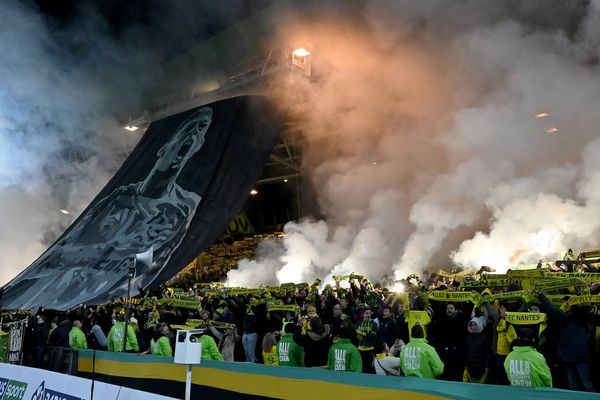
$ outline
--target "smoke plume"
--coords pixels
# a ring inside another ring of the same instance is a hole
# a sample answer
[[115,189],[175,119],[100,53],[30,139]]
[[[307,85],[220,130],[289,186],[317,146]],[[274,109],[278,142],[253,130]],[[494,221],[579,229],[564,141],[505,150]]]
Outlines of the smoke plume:
[[[161,66],[239,20],[269,4],[269,0],[214,2],[183,1],[169,2],[154,0],[122,2],[114,0],[101,1],[59,2],[7,0],[0,2],[0,44],[4,55],[0,61],[0,77],[3,83],[0,93],[0,220],[0,252],[2,256],[0,284],[4,284],[38,257],[76,218],[119,167],[143,132],[125,132],[121,126],[129,112],[134,113],[149,107],[145,91],[148,81],[160,82],[176,91],[189,76],[166,76]],[[166,99],[151,99],[150,104],[155,106]],[[203,70],[186,71],[202,76]]]
[[[600,144],[598,129],[600,118],[594,109],[600,90],[598,59],[600,48],[600,2],[548,1],[379,1],[365,2],[358,12],[348,13],[323,8],[298,18],[291,15],[280,32],[286,41],[313,49],[314,80],[294,83],[306,92],[307,101],[299,106],[306,117],[304,167],[317,192],[323,219],[289,223],[285,228],[286,236],[276,252],[260,251],[251,271],[261,270],[266,282],[305,281],[353,271],[377,280],[386,273],[401,278],[411,273],[457,265],[470,268],[488,264],[502,271],[514,264],[558,259],[568,247],[586,251],[599,245],[600,173],[595,160]],[[248,263],[229,273],[231,285],[248,283]]]
[[[286,225],[283,242],[264,242],[255,260],[242,262],[229,276],[231,285],[303,281],[356,271],[376,280],[386,273],[402,276],[412,272],[446,267],[452,264],[470,267],[486,264],[502,270],[514,264],[556,259],[569,247],[581,251],[599,247],[600,175],[597,165],[599,116],[595,106],[599,94],[600,2],[547,0],[363,1],[279,2],[275,41],[312,50],[313,78],[294,80],[294,97],[285,92],[282,102],[293,98],[297,112],[304,116],[303,172],[314,188],[322,218],[310,217]],[[3,89],[0,93],[0,249],[3,258],[0,280],[3,284],[36,258],[70,224],[114,172],[140,135],[124,135],[114,115],[143,108],[141,72],[162,64],[228,25],[250,12],[247,2],[175,2],[168,8],[158,1],[128,12],[141,21],[120,18],[132,26],[115,27],[115,21],[98,12],[101,3],[86,2],[68,22],[59,23],[41,13],[32,2],[0,1],[0,44],[5,55],[0,62]]]

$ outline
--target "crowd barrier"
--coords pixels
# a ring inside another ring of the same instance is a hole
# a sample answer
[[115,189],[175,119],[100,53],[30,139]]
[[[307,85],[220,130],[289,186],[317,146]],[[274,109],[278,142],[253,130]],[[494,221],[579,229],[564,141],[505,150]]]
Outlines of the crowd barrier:
[[[400,398],[404,400],[440,400],[444,399],[527,400],[542,399],[546,400],[563,399],[575,400],[598,399],[598,394],[544,388],[533,389],[451,382],[418,378],[398,377],[338,372],[315,368],[281,367],[239,362],[202,361],[201,365],[193,367],[192,398],[246,399],[282,398],[302,400],[324,398],[332,398],[364,400],[390,398]],[[178,398],[183,398],[185,378],[185,366],[173,364],[172,360],[162,357],[86,350],[79,352],[78,375],[103,382]]]
[[79,377],[28,367],[4,363],[0,363],[0,399],[5,400],[134,400],[168,400],[172,398],[150,393],[143,393],[138,390],[118,386],[102,382],[97,382]]

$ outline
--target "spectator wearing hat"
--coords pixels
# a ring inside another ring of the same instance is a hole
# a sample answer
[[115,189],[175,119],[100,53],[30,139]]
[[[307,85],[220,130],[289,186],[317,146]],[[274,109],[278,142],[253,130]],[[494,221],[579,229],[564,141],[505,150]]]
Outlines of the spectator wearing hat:
[[130,326],[133,330],[136,336],[137,342],[138,340],[138,345],[140,349],[146,349],[147,344],[146,343],[143,332],[144,331],[140,330],[138,321],[135,317],[131,317],[130,320]]
[[363,321],[356,327],[356,333],[358,340],[358,349],[360,352],[362,360],[363,372],[374,374],[375,372],[372,363],[374,345],[377,340],[377,324],[371,319],[372,311],[368,306],[363,309]]
[[218,322],[223,315],[223,308],[217,308],[213,313],[213,320]]
[[307,332],[310,328],[309,325],[309,321],[313,318],[318,316],[316,308],[312,305],[307,305],[306,308],[306,315],[301,318],[298,322],[298,324],[301,328],[301,332],[304,336]]
[[405,376],[412,376],[428,378],[437,378],[443,373],[444,365],[434,347],[430,346],[424,338],[424,330],[422,326],[418,324],[412,327],[411,332],[411,340],[402,350],[400,354],[400,366],[402,371]]
[[467,328],[467,334],[465,344],[465,367],[463,377],[463,382],[481,383],[485,383],[492,365],[491,338],[489,334],[485,331],[486,319],[484,315],[479,317],[473,317],[469,322]]
[[512,350],[507,356],[504,365],[511,386],[530,387],[552,387],[552,379],[550,370],[543,355],[534,348],[535,334],[530,328],[522,328],[519,332],[519,338],[514,341],[515,344]]

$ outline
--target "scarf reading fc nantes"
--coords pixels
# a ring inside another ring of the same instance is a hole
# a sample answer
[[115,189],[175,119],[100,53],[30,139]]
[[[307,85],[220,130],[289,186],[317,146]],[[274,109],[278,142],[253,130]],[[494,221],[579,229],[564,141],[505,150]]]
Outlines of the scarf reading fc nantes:
[[546,322],[547,318],[545,313],[519,312],[506,312],[505,319],[508,323],[515,325],[539,325],[538,336],[547,328]]

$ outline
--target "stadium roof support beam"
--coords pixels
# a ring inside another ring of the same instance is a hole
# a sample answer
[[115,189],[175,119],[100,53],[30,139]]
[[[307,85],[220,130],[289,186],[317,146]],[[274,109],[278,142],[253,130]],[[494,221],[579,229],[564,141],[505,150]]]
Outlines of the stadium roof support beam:
[[300,172],[300,168],[294,164],[292,160],[287,160],[274,154],[271,154],[270,159],[278,163],[283,165],[288,168],[297,172]]
[[297,174],[292,174],[274,177],[266,178],[261,179],[257,181],[256,186],[265,185],[267,184],[278,183],[286,179],[292,179],[300,177],[302,175],[299,173],[295,173]]

